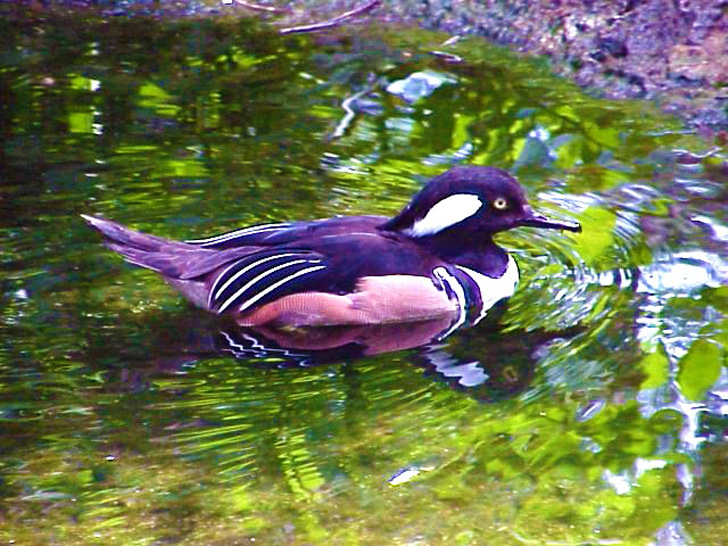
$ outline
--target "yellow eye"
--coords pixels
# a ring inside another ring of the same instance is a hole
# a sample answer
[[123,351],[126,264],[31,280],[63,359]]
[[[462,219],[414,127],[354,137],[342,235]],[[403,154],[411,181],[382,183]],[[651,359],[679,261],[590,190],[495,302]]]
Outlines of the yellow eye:
[[505,198],[499,197],[493,201],[493,207],[498,210],[505,210],[508,206],[508,204]]

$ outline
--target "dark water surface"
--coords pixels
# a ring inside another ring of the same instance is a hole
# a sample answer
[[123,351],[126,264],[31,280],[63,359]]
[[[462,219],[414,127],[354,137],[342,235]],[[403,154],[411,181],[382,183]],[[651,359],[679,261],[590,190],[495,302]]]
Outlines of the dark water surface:
[[[7,544],[408,544],[723,544],[728,532],[728,374],[725,367],[728,338],[728,169],[722,141],[683,133],[678,123],[657,113],[650,104],[599,101],[550,76],[542,65],[516,58],[475,38],[444,46],[445,37],[407,29],[360,28],[347,35],[283,38],[247,22],[49,19],[33,22],[1,21],[0,188],[0,542]],[[245,332],[192,308],[152,273],[132,268],[105,249],[77,215],[100,214],[159,235],[191,239],[254,223],[347,214],[395,214],[427,178],[460,163],[492,165],[516,171],[536,207],[557,217],[578,219],[585,228],[581,235],[519,229],[499,238],[519,261],[522,279],[516,295],[479,325],[431,342],[438,325],[384,328],[375,331]],[[459,64],[432,51],[460,55]]]

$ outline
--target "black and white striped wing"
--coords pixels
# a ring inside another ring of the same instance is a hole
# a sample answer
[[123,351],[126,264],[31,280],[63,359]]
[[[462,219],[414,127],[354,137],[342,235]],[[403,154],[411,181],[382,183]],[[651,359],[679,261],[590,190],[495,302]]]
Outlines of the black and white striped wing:
[[208,300],[208,308],[220,314],[226,312],[233,311],[241,313],[295,292],[309,290],[327,275],[327,263],[323,256],[315,252],[303,250],[282,250],[259,252],[242,258],[229,265],[220,272],[212,283]]

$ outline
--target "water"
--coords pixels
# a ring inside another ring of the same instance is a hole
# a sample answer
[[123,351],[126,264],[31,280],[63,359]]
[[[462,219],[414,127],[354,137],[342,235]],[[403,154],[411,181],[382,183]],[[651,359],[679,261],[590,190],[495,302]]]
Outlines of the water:
[[[548,75],[546,68],[472,38],[443,47],[445,37],[409,29],[358,28],[339,35],[281,38],[251,22],[61,19],[38,22],[2,20],[0,286],[2,301],[0,360],[0,540],[16,544],[690,544],[720,544],[726,533],[725,475],[728,380],[726,361],[728,297],[726,155],[721,135],[697,138],[646,103],[599,101]],[[254,223],[349,214],[395,214],[424,180],[459,162],[514,169],[538,208],[556,217],[579,219],[582,235],[518,229],[499,238],[516,256],[523,274],[517,294],[478,325],[427,344],[439,325],[314,333],[239,330],[189,306],[152,273],[129,267],[102,246],[77,215],[96,213],[159,235],[190,239]],[[436,49],[459,55],[464,62],[433,54]]]

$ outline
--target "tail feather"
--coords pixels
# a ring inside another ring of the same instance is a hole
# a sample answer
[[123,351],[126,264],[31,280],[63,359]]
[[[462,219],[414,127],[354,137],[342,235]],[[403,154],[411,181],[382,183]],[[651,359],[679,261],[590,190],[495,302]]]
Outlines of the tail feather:
[[107,247],[121,255],[128,262],[157,272],[169,279],[179,279],[184,280],[197,279],[236,259],[256,251],[258,247],[240,247],[223,250],[207,249],[194,245],[147,234],[133,230],[113,221],[89,215],[81,215],[86,222],[105,236]]
[[170,246],[175,248],[192,246],[184,243],[178,242],[136,231],[116,222],[98,217],[82,214],[81,216],[89,225],[97,230],[110,240],[124,246],[152,252],[159,251],[164,247]]

